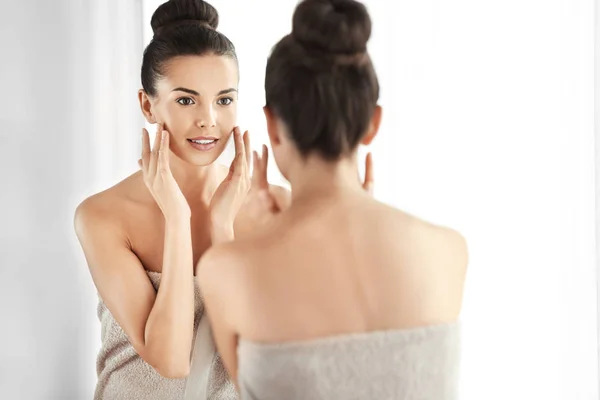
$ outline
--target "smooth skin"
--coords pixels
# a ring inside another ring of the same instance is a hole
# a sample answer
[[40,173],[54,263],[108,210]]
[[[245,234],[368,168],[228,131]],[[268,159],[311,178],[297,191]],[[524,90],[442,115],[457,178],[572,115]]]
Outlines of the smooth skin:
[[[231,379],[237,385],[238,370],[237,347],[240,339],[261,343],[275,343],[308,340],[351,333],[411,328],[457,321],[462,307],[463,289],[468,261],[467,246],[464,238],[456,231],[429,223],[379,202],[365,192],[365,186],[372,190],[372,184],[360,184],[356,178],[356,152],[336,162],[326,162],[316,154],[304,159],[297,151],[283,123],[265,108],[270,140],[278,166],[292,185],[292,205],[277,214],[261,233],[249,238],[214,246],[203,257],[198,268],[198,277],[218,348]],[[379,129],[382,108],[377,107],[362,143],[370,144]]]

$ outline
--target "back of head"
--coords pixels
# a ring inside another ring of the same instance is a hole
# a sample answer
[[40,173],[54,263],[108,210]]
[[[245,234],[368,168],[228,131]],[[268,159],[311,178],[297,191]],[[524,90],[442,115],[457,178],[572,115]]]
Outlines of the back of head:
[[152,16],[151,21],[154,37],[144,52],[142,67],[142,85],[145,91],[152,97],[155,93],[155,84],[157,79],[164,75],[166,63],[174,57],[195,55],[199,56],[212,54],[229,56],[237,60],[235,49],[231,41],[221,33],[217,31],[219,19],[216,9],[208,3],[202,0],[170,0],[158,7]]
[[356,0],[305,0],[298,4],[293,16],[293,30],[275,46],[267,63],[265,83],[266,103],[273,113],[285,123],[294,142],[303,156],[316,152],[328,160],[334,160],[355,150],[368,128],[379,97],[379,84],[367,50],[367,43],[371,34],[371,19],[364,5]]

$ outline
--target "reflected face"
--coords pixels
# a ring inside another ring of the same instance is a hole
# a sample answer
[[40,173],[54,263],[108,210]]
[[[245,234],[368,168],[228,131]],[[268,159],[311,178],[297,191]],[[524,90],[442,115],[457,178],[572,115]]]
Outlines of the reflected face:
[[224,150],[237,120],[237,107],[238,69],[236,61],[229,57],[212,55],[184,56],[172,59],[165,68],[165,75],[156,82],[156,96],[150,99],[152,115],[158,123],[163,123],[170,134],[170,150],[182,160],[198,166],[208,165],[214,162]]

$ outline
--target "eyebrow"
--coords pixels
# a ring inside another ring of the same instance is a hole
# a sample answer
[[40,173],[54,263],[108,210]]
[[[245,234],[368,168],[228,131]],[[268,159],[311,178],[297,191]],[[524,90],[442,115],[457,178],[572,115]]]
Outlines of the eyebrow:
[[[200,95],[197,91],[190,89],[182,87],[178,87],[174,89],[173,88],[172,92],[179,91],[194,95],[199,97]],[[222,90],[216,94],[218,95],[216,96],[221,96],[221,95],[233,92],[237,92],[237,89],[233,88],[229,88],[227,89]]]

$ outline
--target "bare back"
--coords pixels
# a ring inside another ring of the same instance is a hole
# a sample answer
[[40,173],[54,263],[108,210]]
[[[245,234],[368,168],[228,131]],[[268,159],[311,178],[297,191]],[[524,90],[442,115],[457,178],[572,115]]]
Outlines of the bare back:
[[237,299],[236,306],[232,308],[239,335],[249,340],[272,342],[307,339],[345,333],[404,328],[454,321],[460,312],[465,271],[467,262],[466,245],[462,237],[452,230],[432,225],[407,214],[377,202],[366,195],[351,194],[321,204],[293,207],[284,214],[276,227],[258,238],[239,245],[237,254],[243,257],[240,279],[235,279],[230,295]]

